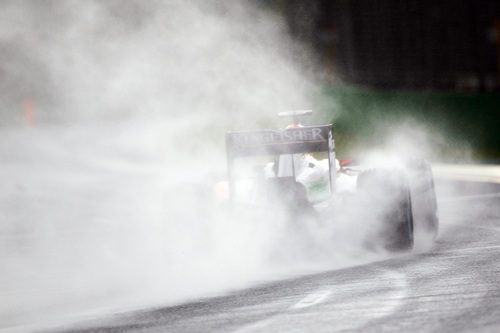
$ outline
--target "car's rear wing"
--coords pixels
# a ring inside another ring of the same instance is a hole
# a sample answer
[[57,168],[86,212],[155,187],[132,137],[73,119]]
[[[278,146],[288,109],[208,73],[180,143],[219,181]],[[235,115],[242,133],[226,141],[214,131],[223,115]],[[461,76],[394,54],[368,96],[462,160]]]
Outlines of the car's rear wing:
[[228,166],[228,175],[230,186],[230,195],[233,196],[233,162],[235,158],[247,156],[270,155],[296,154],[316,152],[328,152],[330,177],[330,187],[331,193],[333,193],[336,174],[335,155],[335,148],[333,136],[333,126],[330,124],[321,126],[308,126],[296,128],[291,128],[283,130],[268,130],[237,132],[230,132],[226,133],[226,147]]

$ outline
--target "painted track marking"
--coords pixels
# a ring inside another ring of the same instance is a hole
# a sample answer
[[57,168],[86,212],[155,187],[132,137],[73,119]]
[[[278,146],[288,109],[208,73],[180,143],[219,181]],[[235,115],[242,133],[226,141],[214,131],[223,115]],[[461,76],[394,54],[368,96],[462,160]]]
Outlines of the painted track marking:
[[[326,286],[308,294],[296,303],[285,309],[279,309],[269,317],[238,328],[233,331],[241,333],[277,331],[294,331],[294,320],[300,320],[301,316],[318,316],[319,321],[324,313],[328,313],[328,320],[336,325],[335,330],[350,330],[362,327],[372,320],[376,320],[394,314],[403,303],[408,291],[407,279],[405,274],[386,269],[378,271],[375,276],[370,278],[347,282]],[[312,310],[308,308],[324,303],[324,309]],[[351,302],[353,295],[358,295],[359,299],[355,302]],[[366,309],[373,309],[374,311],[367,313]],[[379,291],[379,293],[372,294],[373,291]]]
[[442,203],[460,201],[475,200],[479,199],[498,198],[500,197],[500,193],[489,193],[485,194],[471,195],[466,196],[462,196],[443,198],[438,200],[438,203]]
[[440,251],[432,252],[432,254],[451,254],[463,252],[471,252],[484,250],[499,249],[500,247],[500,245],[494,245],[492,246],[482,246],[466,248],[459,248],[457,249]]
[[291,306],[290,309],[297,309],[306,308],[315,305],[324,301],[332,292],[331,290],[320,290],[316,292],[308,295],[301,300],[297,303]]

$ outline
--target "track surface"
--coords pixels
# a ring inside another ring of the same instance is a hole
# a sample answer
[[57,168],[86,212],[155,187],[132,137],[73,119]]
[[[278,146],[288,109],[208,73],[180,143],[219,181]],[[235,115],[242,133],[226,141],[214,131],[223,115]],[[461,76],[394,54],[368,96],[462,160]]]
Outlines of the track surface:
[[458,183],[441,181],[437,184],[441,218],[440,235],[431,250],[423,253],[395,257],[389,260],[272,283],[238,292],[228,296],[213,298],[182,305],[121,315],[75,326],[64,330],[74,332],[226,332],[317,332],[350,331],[376,332],[385,331],[401,332],[410,331],[455,332],[459,331],[476,332],[500,332],[500,185],[465,182]]

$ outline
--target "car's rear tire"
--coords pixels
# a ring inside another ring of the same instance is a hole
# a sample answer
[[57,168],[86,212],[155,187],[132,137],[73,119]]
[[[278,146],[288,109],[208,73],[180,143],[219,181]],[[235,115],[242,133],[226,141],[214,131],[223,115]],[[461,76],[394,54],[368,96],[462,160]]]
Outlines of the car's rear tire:
[[429,163],[422,159],[412,159],[407,162],[407,168],[410,184],[412,203],[414,210],[414,220],[416,228],[428,235],[430,234],[432,238],[436,238],[438,233],[439,225],[438,209],[433,176],[431,167]]
[[399,170],[372,169],[363,172],[358,176],[357,183],[357,187],[360,194],[365,200],[365,208],[370,212],[370,217],[377,220],[373,222],[380,222],[381,228],[378,236],[382,241],[382,245],[386,250],[399,252],[412,250],[414,244],[413,229],[413,219],[412,200],[409,185],[406,176]]

